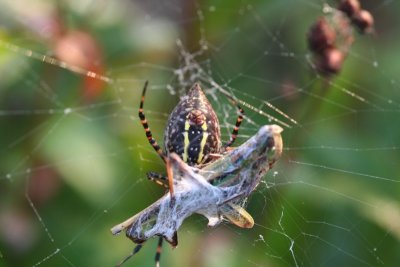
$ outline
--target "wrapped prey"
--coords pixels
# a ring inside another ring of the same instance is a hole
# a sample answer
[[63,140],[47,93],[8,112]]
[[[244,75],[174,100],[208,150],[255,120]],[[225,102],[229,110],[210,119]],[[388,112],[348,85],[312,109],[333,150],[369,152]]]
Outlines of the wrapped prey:
[[254,225],[254,221],[244,208],[237,204],[247,198],[256,188],[262,178],[279,158],[282,152],[283,146],[281,135],[282,128],[276,125],[265,125],[257,133],[240,146],[228,152],[201,169],[195,167],[191,167],[182,161],[178,155],[174,153],[168,154],[168,159],[173,175],[174,194],[166,194],[154,203],[142,211],[123,222],[113,227],[111,231],[115,236],[126,229],[126,236],[139,245],[154,236],[160,236],[164,238],[173,246],[177,246],[177,231],[185,219],[194,213],[200,214],[208,218],[208,226],[214,226],[220,223],[224,218],[240,227],[250,228]]

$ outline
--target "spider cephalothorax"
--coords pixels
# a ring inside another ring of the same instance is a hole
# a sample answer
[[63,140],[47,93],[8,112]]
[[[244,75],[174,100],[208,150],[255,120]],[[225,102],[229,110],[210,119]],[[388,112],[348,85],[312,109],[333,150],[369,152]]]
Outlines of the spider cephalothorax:
[[182,160],[190,165],[195,165],[205,163],[210,160],[209,153],[219,153],[221,146],[221,136],[218,118],[215,112],[200,87],[200,85],[196,83],[180,101],[171,113],[169,118],[167,127],[164,134],[164,144],[166,152],[176,152],[182,159]]

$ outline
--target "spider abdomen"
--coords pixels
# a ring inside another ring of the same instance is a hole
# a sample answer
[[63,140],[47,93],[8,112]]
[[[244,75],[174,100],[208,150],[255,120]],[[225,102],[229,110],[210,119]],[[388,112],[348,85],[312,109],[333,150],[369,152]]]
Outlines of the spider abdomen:
[[182,160],[190,165],[202,164],[208,161],[210,153],[217,153],[220,149],[220,140],[221,136],[219,126],[219,122],[215,112],[197,82],[180,101],[170,115],[164,137],[165,148],[167,152],[176,152],[182,159]]

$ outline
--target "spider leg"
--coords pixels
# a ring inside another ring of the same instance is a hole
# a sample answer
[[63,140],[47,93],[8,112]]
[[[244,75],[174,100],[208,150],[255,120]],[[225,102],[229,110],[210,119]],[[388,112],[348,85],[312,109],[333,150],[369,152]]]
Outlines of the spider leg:
[[162,159],[166,164],[167,165],[168,183],[171,196],[172,198],[173,196],[173,181],[172,170],[169,166],[168,160],[167,160],[166,156],[157,142],[153,137],[144,113],[143,108],[145,97],[146,92],[148,84],[148,81],[146,81],[142,92],[142,95],[138,114],[141,121],[141,123],[146,133],[147,138],[149,142]]
[[237,103],[237,107],[240,113],[238,117],[237,118],[235,126],[232,132],[230,140],[224,145],[224,149],[227,150],[228,150],[228,148],[232,146],[232,145],[235,141],[237,137],[240,126],[242,121],[243,121],[244,111]]
[[122,260],[119,264],[115,265],[115,267],[119,267],[127,261],[134,255],[139,252],[143,245],[142,244],[138,244],[131,253],[132,254],[130,254]]
[[155,261],[156,267],[159,267],[160,265],[160,261],[162,249],[163,237],[159,237],[158,245],[157,248],[155,256]]
[[149,180],[154,182],[161,186],[162,186],[168,189],[168,177],[162,174],[155,172],[148,172],[146,175]]
[[145,97],[146,92],[148,84],[148,81],[146,81],[143,89],[140,104],[139,112],[138,114],[141,121],[141,123],[146,133],[146,136],[150,144],[155,150],[157,152],[164,162],[166,162],[165,157],[165,155],[161,148],[153,137],[144,113],[143,108]]

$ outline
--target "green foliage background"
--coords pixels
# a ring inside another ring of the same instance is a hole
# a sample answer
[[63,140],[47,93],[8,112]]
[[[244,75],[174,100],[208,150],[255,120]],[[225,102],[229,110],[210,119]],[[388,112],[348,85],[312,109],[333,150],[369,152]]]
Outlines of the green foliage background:
[[[82,84],[84,76],[32,59],[0,46],[0,266],[99,266],[112,266],[132,251],[133,243],[123,236],[113,237],[109,231],[111,227],[144,208],[162,195],[164,191],[145,179],[145,173],[149,170],[163,172],[164,166],[149,146],[136,115],[144,81],[148,79],[151,85],[145,105],[149,122],[156,138],[161,141],[168,114],[178,101],[178,96],[170,94],[165,85],[179,86],[173,73],[181,64],[176,40],[180,38],[188,52],[197,52],[202,44],[209,47],[203,56],[196,58],[219,84],[233,89],[235,96],[284,120],[282,116],[261,105],[265,99],[300,123],[284,130],[283,136],[286,149],[281,160],[250,199],[247,210],[255,217],[256,225],[252,230],[244,230],[225,224],[213,229],[206,229],[206,219],[194,216],[184,223],[179,233],[179,247],[173,250],[165,246],[161,262],[163,266],[396,266],[400,262],[399,143],[399,44],[400,32],[398,11],[400,7],[397,1],[362,1],[362,6],[371,11],[376,21],[376,33],[371,36],[355,35],[355,42],[338,77],[326,81],[311,71],[305,37],[309,27],[322,12],[324,2],[315,0],[253,1],[124,1],[97,1],[46,1],[52,6],[60,5],[64,27],[86,31],[96,40],[101,48],[107,76],[115,80],[114,84],[107,84],[97,97],[87,100]],[[1,0],[0,5],[0,40],[46,55],[52,55],[52,45],[36,31],[34,22],[44,18],[46,13],[38,2]],[[260,125],[272,123],[256,112],[246,109],[246,114],[254,123],[244,122],[240,142],[255,133]],[[152,266],[156,242],[152,240],[125,266]],[[218,99],[210,98],[222,120],[235,123],[235,112],[224,112],[230,103],[218,93]],[[231,129],[221,129],[227,140]],[[363,101],[351,96],[351,92],[362,97]]]

